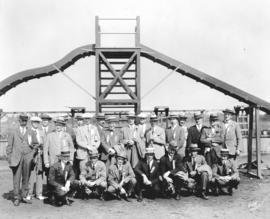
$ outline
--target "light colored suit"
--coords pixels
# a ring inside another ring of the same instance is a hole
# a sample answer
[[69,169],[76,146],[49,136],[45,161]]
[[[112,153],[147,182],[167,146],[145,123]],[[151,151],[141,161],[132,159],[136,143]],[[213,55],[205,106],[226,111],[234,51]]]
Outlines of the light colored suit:
[[143,151],[143,157],[145,153],[146,143],[146,131],[150,128],[150,124],[146,123],[145,124],[141,125],[143,124],[139,124],[138,127],[138,138],[140,142],[141,148],[143,149],[142,153]]
[[[147,147],[153,147],[155,150],[155,155],[156,159],[160,159],[161,157],[165,155],[165,130],[162,128],[158,126],[153,127],[155,128],[152,127],[147,130],[146,135],[146,141]],[[152,139],[154,140],[151,140]]]
[[183,128],[178,125],[174,128],[170,127],[165,131],[166,135],[166,143],[168,143],[168,144],[173,140],[177,142],[177,149],[178,153],[182,156],[185,156],[185,150],[184,145],[186,137],[185,134],[185,129]]
[[242,136],[241,131],[239,125],[239,124],[234,121],[230,120],[227,125],[227,128],[225,123],[225,128],[224,143],[226,148],[229,149],[229,153],[232,155],[235,155],[236,150],[241,148],[242,146]]
[[58,157],[61,153],[61,149],[66,146],[69,148],[70,152],[70,160],[73,161],[74,153],[74,147],[73,142],[70,135],[69,134],[65,132],[61,132],[61,135],[57,134],[59,133],[55,131],[53,132],[52,132],[47,135],[43,150],[44,159],[44,163],[45,165],[48,164],[51,166],[58,161]]

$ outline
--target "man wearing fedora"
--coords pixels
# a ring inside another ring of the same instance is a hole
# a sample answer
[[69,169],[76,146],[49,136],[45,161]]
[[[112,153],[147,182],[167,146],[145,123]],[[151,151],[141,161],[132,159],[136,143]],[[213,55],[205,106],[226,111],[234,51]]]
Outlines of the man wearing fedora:
[[123,151],[116,155],[116,163],[111,164],[109,168],[108,175],[108,192],[114,196],[118,199],[121,199],[122,196],[127,201],[129,196],[130,197],[133,190],[135,186],[137,181],[136,180],[135,175],[131,166],[127,159],[127,154]]
[[153,147],[155,151],[155,157],[158,161],[162,158],[161,157],[165,155],[165,139],[166,141],[165,134],[165,130],[157,125],[158,118],[157,117],[155,114],[151,114],[150,118],[150,122],[151,126],[146,132],[146,146],[149,147]]
[[187,156],[189,152],[189,148],[191,144],[197,144],[200,149],[199,154],[203,154],[204,153],[204,149],[200,141],[201,133],[202,129],[206,127],[207,126],[203,125],[203,114],[201,113],[195,113],[194,115],[195,125],[191,126],[188,130],[187,144],[186,149],[186,156]]
[[219,122],[218,116],[219,115],[211,113],[210,116],[209,120],[210,126],[203,129],[202,132],[200,140],[203,146],[204,150],[204,155],[207,163],[211,168],[213,164],[217,163],[219,158],[220,158],[220,150],[223,148],[224,144],[224,133],[225,131],[223,123]]
[[29,192],[26,199],[31,200],[33,197],[34,189],[34,185],[37,185],[35,186],[36,192],[35,190],[36,198],[40,200],[44,200],[44,197],[42,196],[43,188],[43,147],[45,139],[45,134],[41,129],[40,131],[39,126],[42,121],[39,117],[35,116],[34,116],[30,118],[31,125],[31,129],[29,131],[28,137],[28,141],[29,145],[33,148],[33,158],[31,168],[29,183]]
[[177,142],[177,147],[178,147],[177,151],[183,158],[185,155],[185,150],[184,146],[185,138],[185,130],[181,127],[179,125],[179,120],[178,122],[179,115],[175,114],[171,114],[169,117],[171,125],[170,126],[167,130],[166,128],[166,143],[168,143],[172,141],[173,140]]
[[239,172],[238,171],[234,161],[232,159],[228,159],[229,155],[229,150],[227,149],[221,149],[221,158],[219,162],[213,166],[213,179],[216,196],[217,195],[221,193],[225,194],[227,193],[223,190],[227,188],[227,191],[230,196],[233,192],[233,188],[237,189],[240,182]]
[[162,176],[162,180],[163,188],[162,186],[163,191],[163,195],[168,196],[169,194],[169,197],[174,196],[176,200],[180,200],[180,196],[182,184],[182,179],[179,177],[178,172],[183,171],[185,170],[183,164],[183,160],[181,156],[177,153],[178,146],[176,141],[171,141],[168,146],[168,151],[160,160],[160,172]]
[[100,159],[106,164],[107,169],[108,169],[116,152],[114,146],[120,144],[121,136],[120,138],[121,132],[115,128],[117,121],[118,123],[118,118],[114,116],[108,116],[106,119],[108,126],[104,131],[104,134],[102,135],[101,144],[100,151],[101,149],[101,155]]
[[194,179],[196,183],[197,186],[196,186],[202,198],[207,200],[208,199],[207,192],[208,187],[209,179],[212,179],[212,171],[210,166],[208,166],[205,160],[204,156],[197,154],[201,150],[200,149],[197,144],[191,144],[189,148],[190,154],[189,152],[189,156],[184,159],[185,170],[188,174],[188,177]]
[[146,148],[145,157],[145,159],[140,161],[139,162],[136,166],[134,170],[134,171],[136,175],[137,182],[136,186],[136,190],[138,194],[138,199],[136,200],[140,202],[143,200],[143,196],[142,192],[143,188],[148,195],[148,197],[149,197],[153,199],[159,194],[160,190],[160,185],[159,176],[160,178],[159,166],[155,158],[154,148],[148,147],[150,148]]
[[129,112],[128,116],[128,124],[121,129],[121,133],[120,138],[121,136],[121,142],[125,147],[128,161],[129,161],[133,169],[136,166],[140,159],[144,158],[143,157],[144,149],[142,144],[141,146],[139,139],[138,127],[139,126],[135,125],[135,120],[136,116],[135,116],[134,112]]
[[229,109],[225,109],[224,111],[223,109],[224,117],[225,135],[224,139],[224,143],[226,148],[229,149],[229,158],[233,158],[235,160],[237,156],[241,155],[240,154],[240,149],[242,146],[242,136],[239,124],[236,122],[232,120],[232,116],[236,113],[234,111]]
[[52,194],[54,195],[55,201],[56,206],[69,205],[71,204],[67,197],[68,193],[76,182],[75,179],[75,175],[72,166],[69,162],[70,158],[71,155],[69,150],[67,147],[63,147],[60,154],[59,159],[56,163],[51,166],[49,172],[49,182]]
[[52,119],[48,114],[43,114],[40,116],[41,120],[42,120],[40,129],[44,132],[45,136],[45,137],[50,133],[55,130],[54,129],[54,128],[52,124],[50,123]]
[[[26,199],[29,189],[29,182],[30,168],[33,157],[33,150],[28,143],[28,135],[29,131],[27,127],[28,116],[25,114],[21,114],[18,119],[19,121],[19,126],[11,130],[8,134],[8,144],[6,150],[7,157],[9,166],[11,168],[13,176],[13,187],[14,201],[13,199],[14,206],[19,206],[20,202],[27,203],[32,203]],[[20,186],[22,190],[21,197],[20,195]],[[22,178],[22,184],[20,183]]]

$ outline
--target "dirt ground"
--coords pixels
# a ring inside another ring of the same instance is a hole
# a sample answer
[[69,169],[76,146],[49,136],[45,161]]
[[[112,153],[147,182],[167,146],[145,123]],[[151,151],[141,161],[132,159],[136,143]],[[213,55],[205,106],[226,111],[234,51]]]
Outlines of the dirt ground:
[[[270,218],[270,170],[264,170],[264,180],[260,180],[246,176],[246,174],[241,174],[241,183],[237,191],[234,192],[233,196],[210,196],[208,200],[203,200],[195,196],[184,197],[179,201],[172,199],[161,199],[151,200],[145,199],[140,204],[133,198],[130,202],[111,200],[112,201],[89,200],[84,200],[74,199],[72,206],[64,206],[59,208],[46,204],[38,200],[34,200],[32,205],[22,204],[18,207],[14,207],[11,201],[12,193],[12,175],[6,161],[0,161],[0,189],[1,193],[0,200],[0,219],[15,218],[67,218],[111,218],[156,218],[197,218],[201,219],[206,218],[214,218],[218,219],[225,218],[236,218],[241,219],[258,218]],[[270,162],[270,155],[263,157],[264,161]]]

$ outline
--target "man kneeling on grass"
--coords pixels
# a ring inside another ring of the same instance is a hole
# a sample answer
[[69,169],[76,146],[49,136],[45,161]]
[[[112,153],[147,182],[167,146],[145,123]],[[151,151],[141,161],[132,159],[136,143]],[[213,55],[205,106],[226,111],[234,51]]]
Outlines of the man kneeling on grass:
[[104,191],[107,187],[106,177],[106,168],[105,164],[101,161],[98,160],[99,155],[97,150],[93,148],[93,150],[89,152],[89,161],[85,163],[82,162],[80,168],[80,172],[81,172],[80,176],[81,188],[81,193],[83,198],[90,195],[91,194],[98,196],[100,200],[104,200]]
[[108,185],[109,183],[108,192],[110,193],[118,199],[120,200],[122,196],[125,200],[129,201],[128,200],[128,197],[130,197],[134,187],[136,184],[135,174],[134,173],[129,162],[127,160],[127,156],[125,152],[121,150],[116,156],[116,163],[112,164],[111,165],[108,172]]

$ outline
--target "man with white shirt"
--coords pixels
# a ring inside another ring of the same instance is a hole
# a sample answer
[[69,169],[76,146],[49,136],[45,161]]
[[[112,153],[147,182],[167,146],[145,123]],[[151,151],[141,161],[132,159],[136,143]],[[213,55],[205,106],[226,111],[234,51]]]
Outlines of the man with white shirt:
[[36,185],[35,188],[36,189],[35,194],[36,198],[40,200],[44,200],[44,196],[42,195],[43,189],[43,162],[42,157],[43,151],[43,147],[45,136],[44,132],[39,129],[38,128],[40,124],[43,121],[38,117],[35,116],[30,118],[31,125],[31,129],[29,130],[28,141],[29,145],[33,148],[34,152],[33,157],[31,168],[29,183],[29,192],[27,198],[30,201],[33,197],[34,189],[34,185]]
[[200,141],[201,133],[202,129],[206,127],[206,126],[203,125],[203,115],[200,113],[195,113],[194,115],[195,125],[191,126],[188,130],[187,144],[186,149],[186,156],[188,156],[189,152],[189,148],[191,144],[197,144],[200,149],[199,154],[203,154],[204,152],[203,147]]
[[[29,184],[30,167],[33,156],[33,150],[28,143],[28,135],[29,131],[27,127],[28,116],[25,114],[21,114],[19,117],[19,126],[11,130],[8,134],[8,143],[6,151],[8,162],[13,174],[13,190],[14,198],[13,202],[14,206],[19,206],[20,202],[27,203],[31,203],[26,197],[28,193],[29,187],[28,182]],[[22,180],[22,188],[21,186],[22,192],[20,197],[20,192],[21,178]]]
[[54,130],[54,129],[50,123],[50,121],[53,119],[47,114],[42,114],[41,117],[42,121],[41,124],[41,128],[45,135],[46,136],[51,132]]
[[234,111],[229,109],[225,109],[224,111],[223,109],[224,117],[225,135],[224,139],[224,143],[226,148],[229,149],[229,158],[233,158],[235,160],[237,156],[241,155],[240,154],[240,149],[242,146],[242,136],[240,127],[238,123],[232,120],[232,116],[236,113]]

